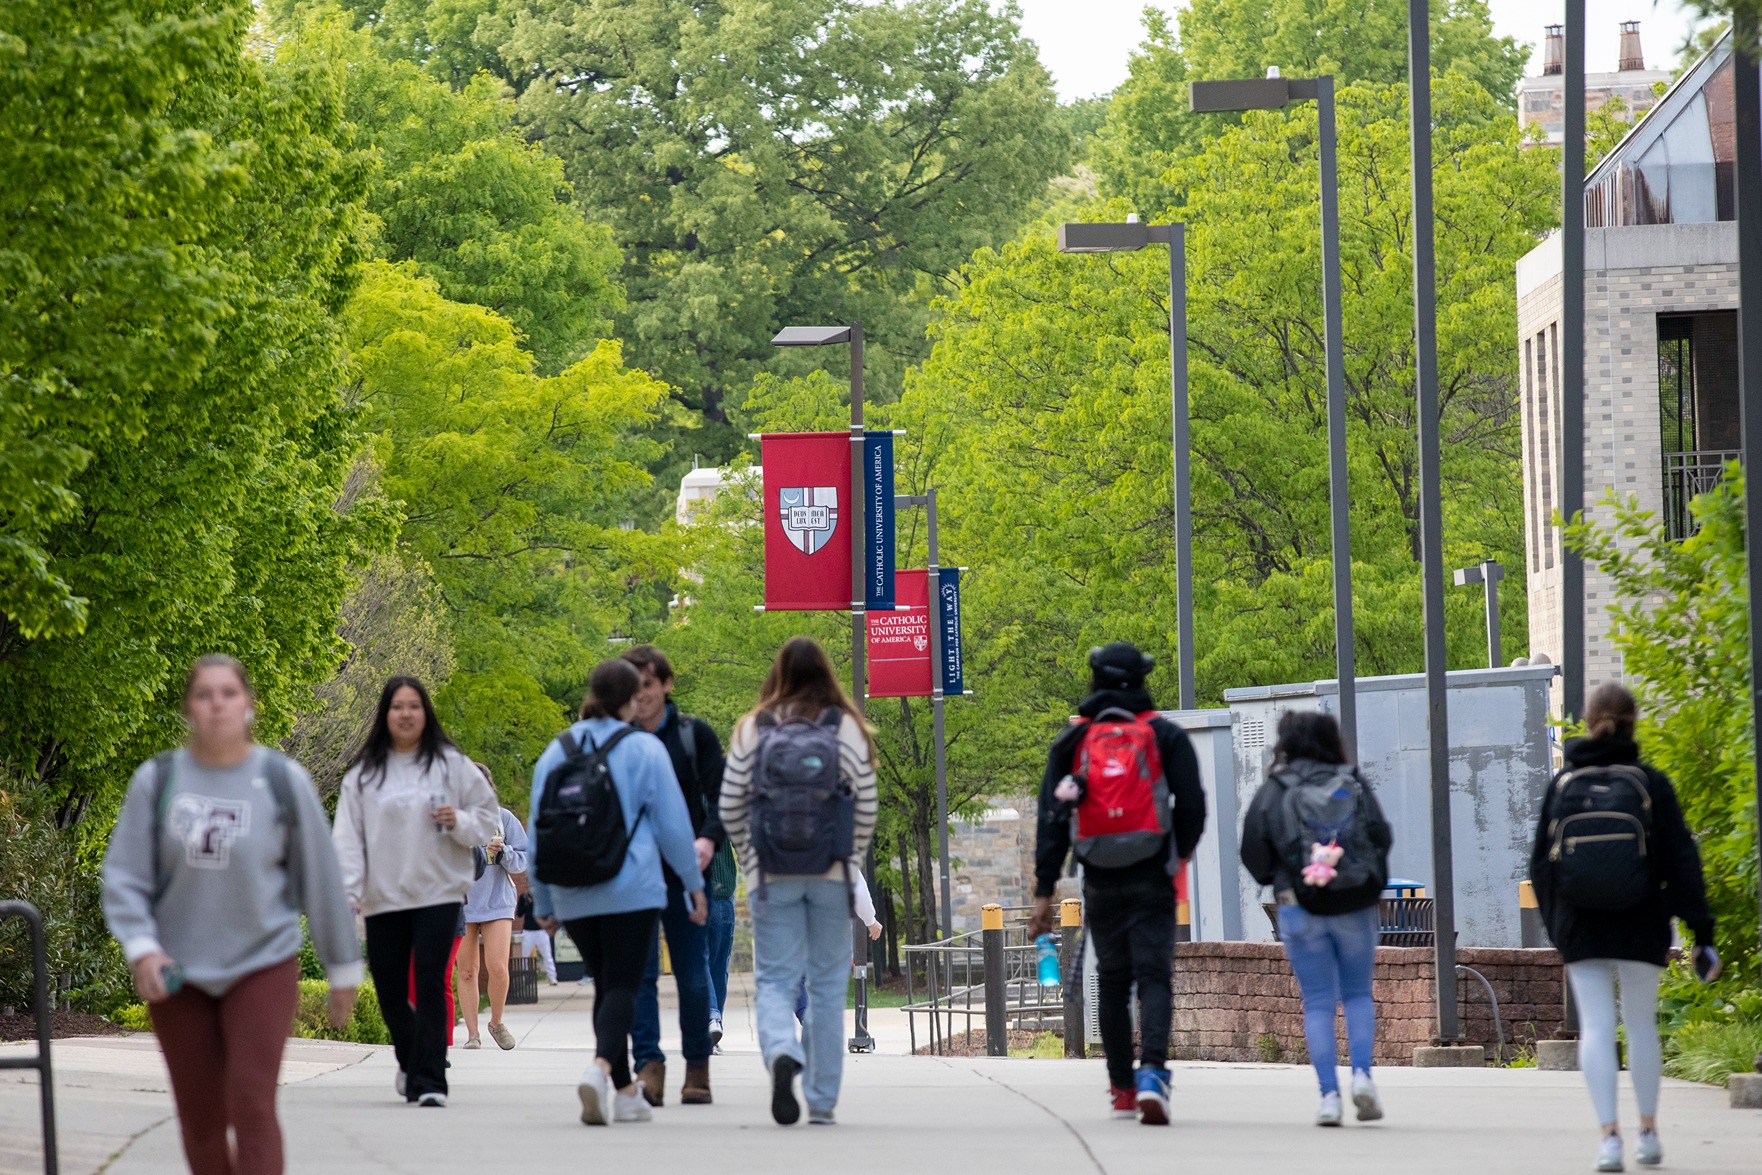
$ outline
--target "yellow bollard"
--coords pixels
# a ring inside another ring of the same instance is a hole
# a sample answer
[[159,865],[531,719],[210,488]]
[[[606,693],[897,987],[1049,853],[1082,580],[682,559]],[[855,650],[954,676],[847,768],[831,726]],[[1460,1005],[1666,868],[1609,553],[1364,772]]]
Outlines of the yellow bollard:
[[1001,931],[1003,927],[1003,909],[1001,904],[985,904],[982,909],[981,929],[987,931]]
[[1080,899],[1074,898],[1065,898],[1060,905],[1060,927],[1080,927],[1082,923],[1082,904]]
[[1520,909],[1535,909],[1539,908],[1532,881],[1525,880],[1518,883],[1518,897]]

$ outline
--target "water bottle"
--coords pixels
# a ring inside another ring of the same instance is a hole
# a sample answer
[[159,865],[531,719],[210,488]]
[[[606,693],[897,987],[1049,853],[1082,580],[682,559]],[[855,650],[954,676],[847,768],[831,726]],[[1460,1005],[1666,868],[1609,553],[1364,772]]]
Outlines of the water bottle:
[[1037,957],[1038,981],[1041,986],[1055,986],[1061,983],[1057,945],[1052,934],[1046,933],[1037,937],[1035,941]]

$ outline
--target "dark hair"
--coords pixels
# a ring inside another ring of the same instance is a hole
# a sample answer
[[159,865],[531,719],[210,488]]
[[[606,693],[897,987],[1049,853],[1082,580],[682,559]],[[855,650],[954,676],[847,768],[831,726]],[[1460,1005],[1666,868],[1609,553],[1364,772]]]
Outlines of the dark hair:
[[1607,682],[1594,689],[1587,702],[1584,719],[1588,736],[1603,737],[1613,736],[1632,739],[1637,721],[1637,702],[1630,691],[1618,683]]
[[1315,712],[1287,711],[1279,720],[1274,755],[1275,763],[1286,764],[1298,759],[1307,759],[1330,764],[1348,764],[1338,722],[1331,715]]
[[637,667],[639,671],[648,671],[660,682],[672,682],[676,676],[669,660],[661,650],[651,645],[637,645],[627,650],[621,655],[621,659]]
[[752,713],[769,712],[779,716],[817,718],[828,708],[838,708],[855,720],[864,734],[873,756],[873,740],[868,724],[843,690],[824,651],[817,642],[807,636],[796,636],[787,641],[780,650],[764,681],[758,705]]
[[224,668],[233,672],[237,677],[246,695],[254,701],[256,696],[247,671],[243,663],[233,656],[225,654],[207,654],[198,657],[192,662],[187,672],[182,701],[186,709],[200,672],[212,668]]
[[640,688],[640,676],[636,666],[621,657],[601,662],[590,674],[588,691],[580,710],[580,718],[619,718],[619,713],[634,697]]
[[489,766],[482,762],[473,760],[473,764],[483,776],[493,792],[495,791],[495,784],[493,774]]
[[371,777],[377,787],[384,783],[387,757],[393,747],[388,718],[393,699],[400,689],[408,687],[416,692],[421,702],[425,719],[417,753],[424,771],[429,770],[445,749],[452,749],[455,745],[445,733],[437,717],[428,692],[420,680],[412,676],[398,675],[389,679],[383,688],[369,732],[349,766],[363,766],[360,781],[363,787]]

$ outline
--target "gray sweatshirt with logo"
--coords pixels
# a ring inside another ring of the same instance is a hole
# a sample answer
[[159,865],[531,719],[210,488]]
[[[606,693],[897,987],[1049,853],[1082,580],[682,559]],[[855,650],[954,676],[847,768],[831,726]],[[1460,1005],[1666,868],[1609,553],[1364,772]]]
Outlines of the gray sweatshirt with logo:
[[[287,762],[297,812],[282,813],[265,772],[271,756],[286,758],[269,748],[255,747],[241,764],[224,768],[203,767],[183,748],[175,752],[160,814],[154,808],[155,772],[151,761],[139,767],[132,778],[102,866],[102,899],[107,922],[130,962],[157,951],[167,954],[182,968],[187,982],[218,998],[239,979],[297,955],[302,944],[300,913],[306,912],[315,950],[333,987],[357,987],[363,974],[359,945],[326,818],[308,774],[297,763]],[[287,864],[298,853],[301,894],[290,893]],[[157,825],[159,842],[157,855],[152,842]]]

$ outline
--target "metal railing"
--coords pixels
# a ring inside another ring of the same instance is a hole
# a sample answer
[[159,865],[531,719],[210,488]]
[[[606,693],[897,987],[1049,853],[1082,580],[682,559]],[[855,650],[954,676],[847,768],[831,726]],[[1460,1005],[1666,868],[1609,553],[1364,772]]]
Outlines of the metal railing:
[[[902,945],[907,981],[907,1015],[913,1053],[918,1053],[920,1027],[924,1032],[926,1045],[934,1055],[944,1055],[952,1048],[957,1022],[970,1041],[976,1017],[982,1030],[987,1028],[987,985],[986,930],[961,933],[933,943]],[[1031,907],[1008,907],[1002,912],[1012,916],[992,941],[991,1009],[994,1019],[999,1011],[1007,1026],[1032,1021],[1037,1028],[1054,1021],[1062,1029],[1064,1010],[1062,987],[1040,987],[1037,976],[1036,947],[1027,933],[1025,916]],[[994,1041],[987,1032],[987,1051],[996,1056],[1007,1052],[1007,1042]],[[1074,933],[1074,927],[1055,931],[1055,937]]]
[[1715,450],[1669,453],[1663,453],[1663,513],[1667,539],[1677,541],[1691,537],[1699,528],[1690,507],[1691,501],[1698,495],[1714,488],[1721,478],[1729,462],[1741,459],[1741,450]]
[[31,943],[37,1051],[34,1055],[26,1057],[0,1057],[0,1070],[35,1069],[39,1075],[43,1159],[45,1175],[59,1175],[51,1061],[52,1013],[44,932],[41,913],[27,901],[0,901],[0,921],[15,918],[23,920],[27,925]]

